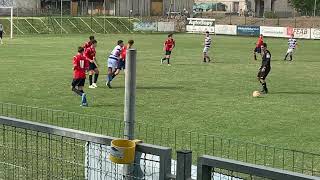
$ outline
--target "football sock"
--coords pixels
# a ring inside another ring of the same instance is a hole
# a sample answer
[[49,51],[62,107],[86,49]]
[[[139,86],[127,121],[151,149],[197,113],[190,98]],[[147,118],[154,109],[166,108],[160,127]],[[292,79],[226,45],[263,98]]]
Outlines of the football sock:
[[203,58],[203,62],[206,62],[206,58]]
[[290,61],[292,61],[292,55],[290,55]]
[[166,58],[162,58],[162,61],[166,60]]
[[83,90],[82,92],[79,90],[75,88],[72,88],[72,92],[73,91],[80,96],[82,96]]
[[284,59],[285,60],[288,58],[286,57],[290,54],[287,53]]
[[89,75],[89,83],[91,87],[92,84],[92,75]]
[[256,54],[254,54],[254,59],[257,60]]
[[266,90],[267,90],[267,84],[266,83],[262,83],[263,89]]
[[113,79],[118,75],[114,74],[112,75],[112,79]]
[[109,74],[108,75],[108,82],[111,82],[113,78],[113,75]]
[[96,83],[98,79],[99,74],[95,74],[94,77],[94,83]]
[[170,64],[170,58],[167,58],[168,64]]

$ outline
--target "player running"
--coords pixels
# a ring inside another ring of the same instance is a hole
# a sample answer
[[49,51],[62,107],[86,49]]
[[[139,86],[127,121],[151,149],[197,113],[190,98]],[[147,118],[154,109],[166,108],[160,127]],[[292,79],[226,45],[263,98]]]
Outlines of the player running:
[[113,76],[113,79],[119,74],[122,69],[124,70],[125,68],[126,53],[127,49],[131,49],[134,43],[134,40],[129,40],[127,45],[125,45],[122,49],[120,56],[120,60],[118,61],[118,65],[116,69],[116,71]]
[[173,38],[173,34],[169,34],[167,40],[165,41],[163,50],[165,51],[165,55],[164,58],[161,59],[161,64],[163,64],[163,61],[166,60],[167,60],[168,66],[171,66],[170,61],[171,54],[173,49],[175,46],[175,40]]
[[[96,88],[97,88],[97,86],[96,84],[98,79],[99,73],[98,67],[96,59],[96,53],[97,41],[95,40],[94,39],[91,43],[93,44],[89,47],[85,49],[84,56],[89,59],[93,60],[93,62],[90,62],[89,67],[89,88],[93,89]],[[93,78],[93,73],[94,75],[94,81]]]
[[123,41],[121,40],[120,39],[117,43],[117,45],[113,50],[108,58],[108,70],[107,81],[106,85],[110,88],[112,88],[111,83],[111,82],[113,79],[115,71],[118,65],[118,61],[120,60],[120,56],[122,49],[124,45]]
[[89,39],[89,41],[84,44],[83,47],[85,49],[91,47],[93,40],[95,40],[95,37],[94,36],[90,36]]
[[86,95],[83,90],[84,85],[85,83],[86,75],[86,71],[89,67],[89,63],[94,61],[87,58],[83,55],[84,51],[84,49],[83,47],[79,47],[78,49],[78,53],[73,58],[73,68],[74,72],[73,72],[72,91],[74,92],[80,96],[82,97],[81,100],[81,106],[88,106]]
[[211,46],[212,41],[210,35],[208,31],[206,31],[205,38],[203,53],[203,62],[206,63],[208,58],[208,62],[212,61],[211,60],[208,54],[209,49]]
[[0,22],[0,43],[3,44],[2,37],[3,39],[3,26]]
[[254,60],[257,60],[256,53],[262,54],[261,53],[261,46],[262,46],[264,42],[263,40],[263,36],[261,33],[257,41],[256,46],[254,50]]
[[294,34],[292,34],[288,41],[288,46],[289,46],[286,54],[284,60],[287,60],[288,54],[290,57],[290,61],[294,60],[293,59],[293,55],[294,51],[298,44],[297,45],[297,41],[298,40],[294,39]]
[[267,48],[267,44],[265,43],[263,43],[261,47],[262,53],[262,64],[260,68],[258,73],[257,78],[262,86],[263,88],[261,92],[261,93],[266,94],[268,93],[268,90],[266,82],[266,78],[268,75],[271,69],[271,54],[269,50]]

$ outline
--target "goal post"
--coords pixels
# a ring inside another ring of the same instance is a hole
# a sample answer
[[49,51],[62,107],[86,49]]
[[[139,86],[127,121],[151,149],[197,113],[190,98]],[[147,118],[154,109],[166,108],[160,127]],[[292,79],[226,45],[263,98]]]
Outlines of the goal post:
[[12,40],[13,36],[13,7],[4,7],[0,6],[0,9],[9,9],[10,11],[10,37]]

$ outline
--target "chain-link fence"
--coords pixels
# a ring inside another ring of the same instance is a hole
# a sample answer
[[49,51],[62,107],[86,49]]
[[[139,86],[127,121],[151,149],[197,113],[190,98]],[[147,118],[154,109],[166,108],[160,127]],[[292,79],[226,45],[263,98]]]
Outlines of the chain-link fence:
[[[283,169],[310,175],[320,176],[320,154],[294,150],[260,144],[256,143],[237,140],[215,135],[186,130],[176,129],[169,127],[156,126],[155,123],[149,123],[137,122],[135,126],[135,137],[142,140],[147,143],[170,147],[175,151],[181,149],[192,150],[194,154],[193,162],[196,163],[196,157],[204,154],[231,159],[237,160],[250,163]],[[69,112],[12,104],[0,103],[0,115],[8,117],[12,117],[22,119],[54,125],[106,135],[116,137],[123,137],[124,122],[120,119],[115,119],[98,116],[93,116]]]

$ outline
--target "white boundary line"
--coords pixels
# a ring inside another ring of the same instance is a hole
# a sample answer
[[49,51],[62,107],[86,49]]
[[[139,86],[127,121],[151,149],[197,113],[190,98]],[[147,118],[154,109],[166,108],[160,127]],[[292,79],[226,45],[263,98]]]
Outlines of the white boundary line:
[[25,19],[26,22],[39,34],[40,32],[26,19]]
[[96,33],[84,20],[80,17],[79,17],[82,22],[93,32]]

